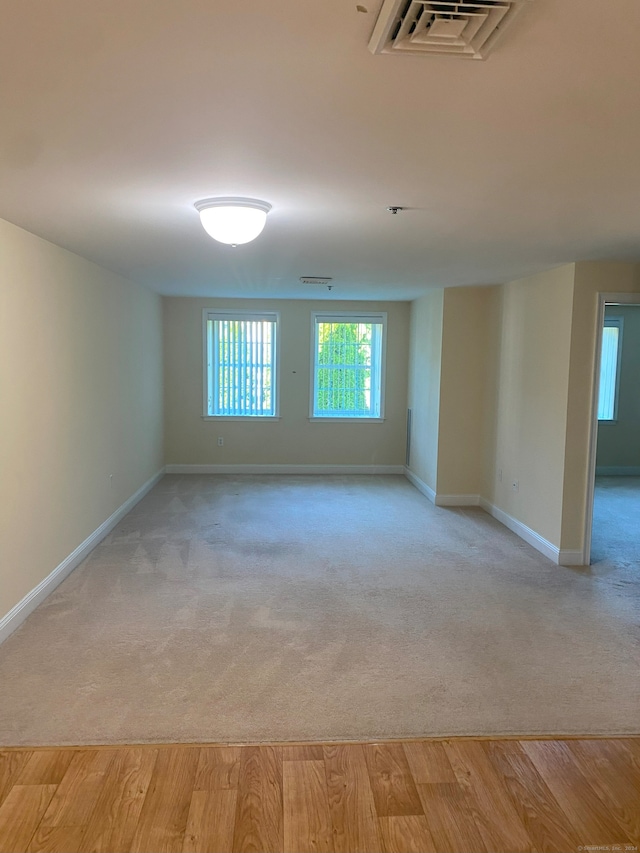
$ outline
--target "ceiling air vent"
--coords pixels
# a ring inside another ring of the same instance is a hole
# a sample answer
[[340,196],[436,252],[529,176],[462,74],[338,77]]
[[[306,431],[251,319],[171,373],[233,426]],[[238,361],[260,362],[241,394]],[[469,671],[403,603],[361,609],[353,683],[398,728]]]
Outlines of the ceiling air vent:
[[305,284],[316,285],[328,285],[332,280],[332,278],[328,277],[304,276],[299,279],[301,283]]
[[502,33],[529,0],[460,0],[456,2],[446,2],[438,0],[385,0],[368,46],[372,53],[429,54],[447,54],[474,59],[485,59]]

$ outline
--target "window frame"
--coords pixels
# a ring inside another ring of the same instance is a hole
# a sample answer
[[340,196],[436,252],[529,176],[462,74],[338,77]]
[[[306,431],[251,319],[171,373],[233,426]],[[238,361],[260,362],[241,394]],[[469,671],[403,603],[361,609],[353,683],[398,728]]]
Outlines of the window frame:
[[[259,311],[244,309],[222,309],[204,308],[202,312],[203,356],[203,420],[212,421],[272,422],[280,420],[280,311]],[[274,398],[274,413],[269,415],[259,414],[211,414],[209,410],[209,395],[214,374],[213,363],[210,359],[210,343],[208,331],[208,321],[220,319],[245,321],[249,320],[262,321],[272,321],[275,325],[274,340],[272,344],[272,375],[275,386],[273,394]]]
[[[623,336],[624,316],[617,315],[605,316],[603,324],[603,339],[604,337],[604,328],[618,328],[618,336],[614,387],[613,414],[613,418],[597,418],[598,424],[612,424],[617,423],[618,417],[619,391],[623,342]],[[595,405],[599,408],[599,402],[602,378],[602,358],[603,344],[601,344],[599,372],[598,375],[598,398]]]
[[[336,311],[319,310],[311,312],[311,349],[309,422],[339,423],[382,424],[385,420],[386,355],[387,337],[387,313],[375,311]],[[377,371],[380,377],[380,395],[379,416],[339,415],[334,414],[325,416],[315,414],[316,395],[316,374],[318,351],[318,334],[319,322],[355,322],[374,323],[382,325],[380,348],[380,363]]]

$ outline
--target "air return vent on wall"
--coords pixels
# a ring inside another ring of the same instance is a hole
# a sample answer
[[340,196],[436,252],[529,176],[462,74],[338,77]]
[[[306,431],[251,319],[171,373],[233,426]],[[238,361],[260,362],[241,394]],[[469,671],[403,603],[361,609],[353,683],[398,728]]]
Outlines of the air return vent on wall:
[[456,2],[446,2],[438,0],[384,0],[368,47],[372,53],[431,54],[447,54],[474,59],[484,59],[508,25],[529,0],[460,0]]

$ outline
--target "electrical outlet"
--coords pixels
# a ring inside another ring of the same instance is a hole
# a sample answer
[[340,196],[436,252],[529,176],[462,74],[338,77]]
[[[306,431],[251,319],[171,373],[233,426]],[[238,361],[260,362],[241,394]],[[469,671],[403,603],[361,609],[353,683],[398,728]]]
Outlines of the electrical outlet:
[[514,480],[512,483],[512,488],[514,492],[518,492],[519,490],[519,482],[518,480]]
[[222,447],[224,444],[224,439],[221,435],[217,438],[217,442],[218,446]]

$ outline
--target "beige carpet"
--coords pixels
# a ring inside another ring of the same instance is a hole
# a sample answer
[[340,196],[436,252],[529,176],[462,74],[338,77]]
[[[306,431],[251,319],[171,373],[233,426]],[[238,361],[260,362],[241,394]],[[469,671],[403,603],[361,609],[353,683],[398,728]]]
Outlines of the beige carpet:
[[630,583],[636,586],[640,572],[640,477],[622,476],[598,476],[596,480],[594,504],[592,543],[592,563],[601,571],[609,568],[616,573],[616,580],[620,583]]
[[556,567],[480,510],[436,509],[401,477],[247,477],[167,476],[0,649],[0,743],[7,745],[177,741],[243,741],[372,738],[453,734],[640,733],[639,572],[609,563],[603,572]]

